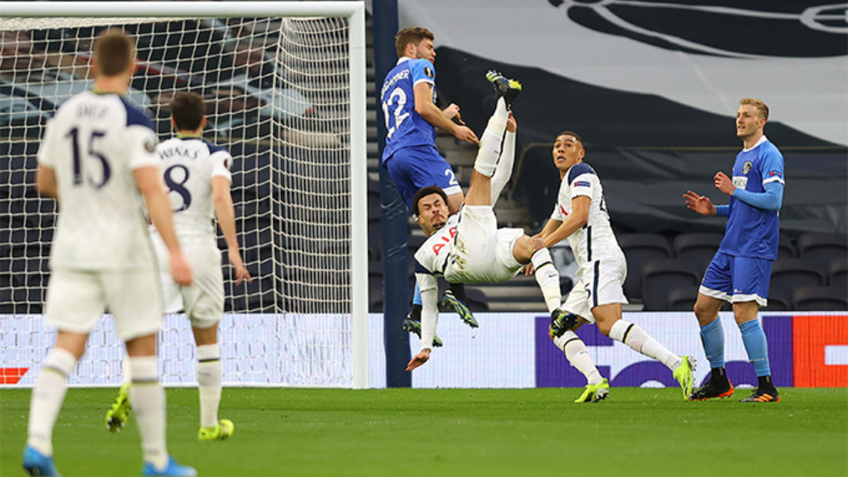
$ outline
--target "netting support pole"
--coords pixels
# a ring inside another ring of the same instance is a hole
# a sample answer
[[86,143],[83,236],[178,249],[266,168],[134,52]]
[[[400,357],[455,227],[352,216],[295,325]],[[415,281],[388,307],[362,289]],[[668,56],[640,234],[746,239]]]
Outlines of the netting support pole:
[[368,292],[367,194],[366,67],[365,8],[364,2],[356,2],[358,7],[350,17],[350,102],[351,198],[351,295],[353,330],[353,389],[368,388],[369,374]]

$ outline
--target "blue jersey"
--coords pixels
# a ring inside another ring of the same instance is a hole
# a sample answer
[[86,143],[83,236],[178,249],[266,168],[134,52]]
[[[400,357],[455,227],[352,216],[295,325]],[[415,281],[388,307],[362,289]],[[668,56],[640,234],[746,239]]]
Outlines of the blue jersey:
[[435,127],[430,124],[415,111],[415,105],[414,86],[422,81],[433,85],[433,102],[436,102],[435,81],[436,72],[433,65],[429,60],[401,58],[396,66],[388,74],[381,90],[380,99],[386,123],[387,133],[386,142],[381,162],[386,162],[400,148],[428,146],[435,147],[435,140],[436,134]]
[[[776,260],[779,238],[779,211],[771,211],[757,208],[731,196],[725,235],[718,250],[732,256]],[[735,186],[754,193],[761,193],[765,191],[764,185],[773,182],[784,184],[784,159],[779,150],[763,136],[753,148],[741,151],[737,156],[733,169],[732,179]]]

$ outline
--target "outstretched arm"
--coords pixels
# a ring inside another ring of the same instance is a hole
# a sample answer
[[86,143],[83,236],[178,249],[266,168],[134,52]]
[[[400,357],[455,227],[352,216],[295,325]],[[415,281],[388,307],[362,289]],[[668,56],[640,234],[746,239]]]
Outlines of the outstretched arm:
[[541,237],[545,243],[545,247],[549,248],[570,236],[588,222],[588,218],[591,199],[587,196],[580,195],[572,198],[572,212],[557,228],[547,235]]
[[169,252],[171,271],[174,280],[177,284],[186,286],[192,284],[192,273],[189,263],[183,254],[173,225],[173,213],[167,196],[159,167],[153,166],[146,166],[133,169],[133,174],[138,190],[144,197],[150,218],[166,246]]
[[438,292],[437,281],[435,277],[431,275],[420,273],[416,273],[422,300],[421,327],[421,350],[408,364],[406,370],[411,371],[427,362],[430,356],[430,352],[433,346],[433,341],[435,337],[438,320]]

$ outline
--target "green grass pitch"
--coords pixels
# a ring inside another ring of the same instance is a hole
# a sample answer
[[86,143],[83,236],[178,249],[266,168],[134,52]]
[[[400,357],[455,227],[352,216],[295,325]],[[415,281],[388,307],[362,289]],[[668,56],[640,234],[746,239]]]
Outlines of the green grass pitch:
[[[370,390],[225,388],[221,415],[236,423],[235,435],[226,442],[202,443],[197,441],[198,411],[196,389],[168,389],[168,443],[170,452],[183,464],[195,466],[201,476],[404,476],[628,476],[722,477],[743,475],[841,477],[848,475],[848,389],[782,389],[782,404],[741,404],[736,401],[751,391],[739,390],[729,401],[684,402],[679,389],[613,388],[610,400],[596,404],[573,404],[579,389],[470,390],[466,389],[417,390],[407,389]],[[54,433],[55,459],[62,476],[140,476],[141,463],[139,439],[134,419],[120,435],[108,434],[103,425],[104,412],[115,395],[116,389],[70,389]],[[21,476],[20,457],[25,440],[30,390],[0,390],[0,477]]]

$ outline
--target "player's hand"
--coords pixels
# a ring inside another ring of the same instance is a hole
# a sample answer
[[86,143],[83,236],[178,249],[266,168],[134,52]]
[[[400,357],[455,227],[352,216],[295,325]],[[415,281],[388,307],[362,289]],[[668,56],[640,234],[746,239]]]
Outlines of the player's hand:
[[251,283],[252,278],[249,272],[244,265],[238,249],[228,249],[228,254],[229,260],[235,270],[236,282],[236,286],[239,286],[245,280]]
[[708,197],[699,195],[690,190],[682,196],[686,199],[686,207],[702,215],[716,215],[716,208]]
[[533,266],[532,262],[524,266],[521,270],[525,275],[533,275],[535,271],[534,264]]
[[191,267],[184,255],[181,253],[170,253],[170,264],[172,277],[176,283],[182,286],[190,286],[193,280]]
[[469,143],[478,145],[479,141],[476,135],[471,129],[466,126],[458,126],[453,132],[453,134],[456,138]]
[[732,195],[737,187],[733,184],[731,179],[727,175],[722,172],[718,172],[714,177],[715,187],[724,193],[728,195]]
[[461,118],[460,109],[458,105],[452,103],[445,109],[442,112],[446,118],[460,125],[465,125],[465,122]]
[[512,112],[510,110],[508,117],[507,125],[506,127],[507,131],[511,132],[515,132],[517,129],[517,123],[514,117]]
[[430,356],[430,348],[426,348],[418,353],[408,364],[405,371],[411,371],[427,362]]

